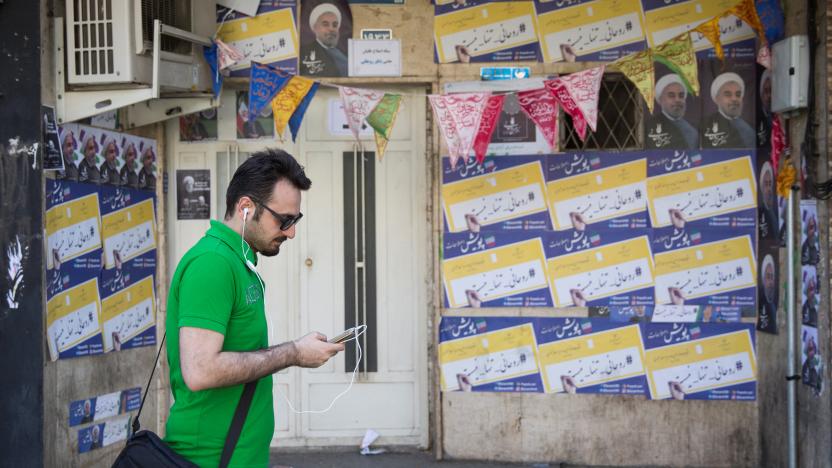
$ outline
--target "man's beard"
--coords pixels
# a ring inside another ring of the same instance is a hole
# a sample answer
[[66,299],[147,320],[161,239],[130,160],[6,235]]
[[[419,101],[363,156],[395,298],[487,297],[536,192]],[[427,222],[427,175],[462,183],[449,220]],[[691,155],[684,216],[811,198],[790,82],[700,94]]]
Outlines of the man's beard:
[[336,47],[338,43],[339,37],[340,36],[336,33],[337,34],[328,34],[324,35],[321,41],[325,46],[330,47]]
[[[280,236],[275,239],[271,240],[268,245],[262,247],[257,249],[260,254],[266,257],[271,257],[275,256],[279,254],[281,244],[288,239],[286,236]],[[274,241],[277,241],[277,245],[273,246]]]

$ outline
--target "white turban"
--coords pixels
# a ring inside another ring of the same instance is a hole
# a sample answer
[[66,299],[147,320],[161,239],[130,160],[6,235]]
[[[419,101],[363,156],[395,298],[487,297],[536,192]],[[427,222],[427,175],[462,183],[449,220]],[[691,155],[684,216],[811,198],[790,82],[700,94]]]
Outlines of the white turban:
[[738,74],[731,72],[726,72],[717,76],[711,84],[711,97],[716,103],[716,97],[718,94],[720,89],[727,83],[732,82],[736,82],[740,87],[741,92],[744,97],[745,91],[745,84],[742,78]]
[[655,87],[655,92],[654,97],[657,102],[659,102],[659,99],[665,88],[669,85],[674,83],[678,84],[682,87],[685,99],[687,96],[687,90],[681,78],[676,74],[671,73],[664,76],[657,81]]
[[323,14],[327,13],[331,13],[335,15],[339,23],[341,22],[341,13],[338,8],[334,5],[330,3],[322,3],[315,7],[311,12],[309,18],[309,24],[311,29],[314,29],[316,23],[319,17]]

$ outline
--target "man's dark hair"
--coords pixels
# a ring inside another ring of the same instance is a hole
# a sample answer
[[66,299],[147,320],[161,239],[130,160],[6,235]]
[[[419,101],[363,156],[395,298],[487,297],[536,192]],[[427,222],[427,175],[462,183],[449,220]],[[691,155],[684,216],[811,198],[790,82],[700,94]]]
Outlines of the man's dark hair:
[[[300,190],[308,190],[311,185],[311,181],[306,175],[303,168],[292,155],[282,150],[274,148],[268,148],[254,154],[237,168],[226,191],[226,207],[225,220],[233,217],[236,204],[244,196],[248,196],[261,203],[266,203],[270,200],[275,184],[281,180],[288,180],[295,187]],[[258,220],[263,210],[258,203],[253,216],[254,220]]]

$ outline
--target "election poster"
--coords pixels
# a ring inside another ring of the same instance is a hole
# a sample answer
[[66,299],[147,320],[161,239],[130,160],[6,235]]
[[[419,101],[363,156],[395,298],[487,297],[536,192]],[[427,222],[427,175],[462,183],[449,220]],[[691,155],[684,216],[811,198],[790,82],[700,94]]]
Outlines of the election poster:
[[[712,59],[716,58],[712,45],[707,38],[693,29],[702,23],[720,15],[736,4],[736,0],[713,0],[709,1],[695,0],[670,1],[662,0],[641,0],[643,7],[648,40],[650,47],[654,47],[688,31],[692,31],[691,37],[699,58]],[[734,15],[725,15],[719,19],[720,39],[724,47],[726,58],[738,58],[753,62],[756,56],[755,33],[753,29]]]
[[769,156],[770,150],[762,149],[758,149],[757,156],[758,203],[758,231],[760,240],[769,240],[774,241],[778,239],[779,235],[779,213],[777,200],[776,183],[776,175]]
[[817,397],[823,392],[823,382],[824,364],[819,345],[818,330],[815,326],[801,325],[801,342],[802,346],[801,363],[801,380],[803,384],[811,388]]
[[758,297],[757,330],[768,333],[777,334],[777,312],[779,304],[780,267],[779,258],[779,246],[776,240],[761,240],[758,252]]
[[540,32],[540,43],[544,62],[613,61],[630,54],[644,50],[647,45],[641,4],[640,0],[602,0],[571,2],[557,2],[546,0],[534,0]]
[[297,2],[293,0],[260,0],[256,16],[251,17],[218,5],[217,9],[218,39],[240,50],[245,58],[230,67],[232,77],[248,77],[252,61],[274,66],[292,74],[298,74],[299,40],[296,20],[297,14]]
[[114,186],[92,184],[50,179],[46,183],[46,245],[48,252],[46,266],[47,288],[47,342],[51,359],[83,356],[141,346],[155,345],[155,297],[156,251],[155,196],[153,192]]
[[756,82],[756,64],[752,61],[703,59],[698,62],[698,75],[702,96],[701,103],[702,107],[701,114],[700,135],[701,147],[706,149],[717,148],[757,148],[755,124]]
[[537,21],[534,3],[530,1],[496,1],[488,0],[472,2],[446,1],[440,0],[435,3],[434,25],[435,59],[437,63],[453,63],[523,61],[539,61],[539,52]]
[[645,359],[641,326],[637,324],[623,324],[601,319],[553,318],[539,318],[537,322],[538,344],[541,373],[546,393],[588,393],[645,396],[647,389]]
[[440,384],[442,391],[542,392],[542,386],[534,319],[517,317],[443,317],[439,326],[439,348]]
[[443,182],[441,191],[445,222],[445,232],[455,233],[464,231],[489,230],[545,230],[551,227],[547,206],[545,177],[544,172],[545,156],[492,157],[487,164],[470,166],[462,164],[452,169],[448,158],[443,158]]
[[206,110],[179,117],[179,142],[186,142],[216,141],[218,137],[218,131],[217,108],[211,108]]
[[644,143],[646,149],[658,149],[697,150],[701,147],[699,125],[701,121],[701,103],[703,96],[701,92],[697,96],[690,92],[684,78],[657,60],[654,64],[655,76],[653,113],[650,112],[647,103],[643,103],[642,110],[644,117]]
[[817,200],[800,200],[801,239],[800,256],[802,265],[817,265],[820,260],[820,244],[817,203]]
[[78,453],[84,453],[104,447],[126,440],[130,433],[131,416],[130,415],[113,419],[78,430]]
[[746,323],[726,324],[698,323],[692,324],[678,323],[646,324],[644,334],[645,360],[650,399],[664,399],[683,400],[687,399],[704,400],[756,400],[757,365],[756,360],[754,326]]
[[818,315],[820,308],[820,284],[817,269],[815,265],[802,265],[801,270],[801,320],[804,325],[809,325],[814,327],[818,327]]
[[141,403],[141,388],[136,387],[129,389],[110,393],[99,396],[71,402],[69,406],[69,425],[74,426],[91,422],[95,422],[132,411],[138,410]]

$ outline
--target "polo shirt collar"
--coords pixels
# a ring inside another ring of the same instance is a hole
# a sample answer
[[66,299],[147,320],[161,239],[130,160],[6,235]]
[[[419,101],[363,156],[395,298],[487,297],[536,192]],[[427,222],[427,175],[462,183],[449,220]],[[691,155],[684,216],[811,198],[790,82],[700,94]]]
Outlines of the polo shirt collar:
[[210,220],[210,228],[207,232],[206,235],[216,238],[222,241],[235,252],[239,253],[241,260],[243,251],[246,251],[246,259],[252,262],[255,266],[257,265],[258,257],[254,251],[245,247],[245,244],[241,244],[241,235],[236,232],[220,221],[214,220]]

